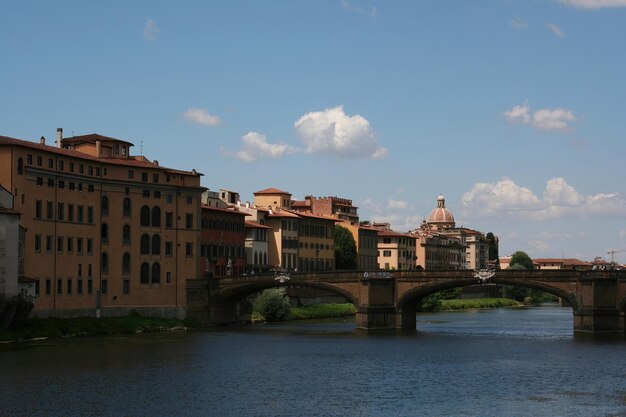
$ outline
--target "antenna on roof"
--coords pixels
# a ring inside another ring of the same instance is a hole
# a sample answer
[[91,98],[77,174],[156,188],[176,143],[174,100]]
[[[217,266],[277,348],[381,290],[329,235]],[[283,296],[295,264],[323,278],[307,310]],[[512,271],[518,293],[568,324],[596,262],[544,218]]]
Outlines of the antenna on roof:
[[140,141],[140,155],[143,156],[143,141]]

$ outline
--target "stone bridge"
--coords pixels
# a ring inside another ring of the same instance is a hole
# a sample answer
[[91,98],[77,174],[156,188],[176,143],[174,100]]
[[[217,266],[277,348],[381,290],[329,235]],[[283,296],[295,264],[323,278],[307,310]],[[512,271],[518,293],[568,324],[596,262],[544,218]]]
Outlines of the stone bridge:
[[436,271],[423,270],[419,271],[394,271],[293,273],[281,275],[254,275],[202,280],[188,280],[187,285],[189,315],[215,325],[223,325],[238,322],[238,304],[244,297],[268,288],[286,286],[322,289],[343,296],[357,307],[356,321],[358,327],[365,329],[416,329],[416,307],[420,300],[429,294],[450,288],[487,283],[518,286],[542,290],[555,295],[571,305],[574,317],[573,324],[575,332],[625,332],[624,313],[626,309],[626,271],[526,270],[499,270],[492,276],[481,281],[472,270]]

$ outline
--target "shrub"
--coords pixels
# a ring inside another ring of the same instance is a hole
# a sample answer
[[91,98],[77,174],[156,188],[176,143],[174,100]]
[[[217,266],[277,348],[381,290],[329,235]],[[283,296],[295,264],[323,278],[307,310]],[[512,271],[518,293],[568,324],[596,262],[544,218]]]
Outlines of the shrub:
[[291,308],[289,299],[286,295],[286,290],[283,288],[272,288],[263,291],[254,301],[254,310],[263,315],[266,321],[271,322],[285,321],[289,315]]

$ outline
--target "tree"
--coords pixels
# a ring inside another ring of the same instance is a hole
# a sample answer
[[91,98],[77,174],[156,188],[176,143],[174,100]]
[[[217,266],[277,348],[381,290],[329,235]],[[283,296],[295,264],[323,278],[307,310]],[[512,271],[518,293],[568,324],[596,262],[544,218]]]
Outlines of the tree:
[[442,306],[442,301],[445,300],[456,299],[460,295],[462,291],[462,287],[458,287],[440,291],[429,295],[422,299],[417,305],[416,310],[420,312],[433,312],[441,310]]
[[532,260],[525,252],[521,251],[516,251],[512,256],[509,265],[509,269],[516,265],[520,265],[523,269],[530,270],[534,270],[534,265]]
[[352,234],[347,228],[337,225],[335,227],[335,238],[334,242],[335,246],[335,265],[336,269],[353,269],[357,267],[357,256],[356,243]]
[[291,308],[288,296],[287,298],[285,288],[271,288],[263,291],[254,301],[254,310],[260,313],[264,317],[266,321],[271,322],[285,321],[289,315]]
[[486,240],[488,245],[488,259],[491,261],[496,261],[499,259],[498,248],[498,243],[497,239],[493,233],[492,232],[488,232],[486,236]]

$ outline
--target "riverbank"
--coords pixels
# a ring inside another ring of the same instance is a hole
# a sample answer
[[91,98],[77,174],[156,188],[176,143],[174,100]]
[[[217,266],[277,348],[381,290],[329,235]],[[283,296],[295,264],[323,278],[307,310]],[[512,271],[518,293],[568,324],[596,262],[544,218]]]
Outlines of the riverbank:
[[[318,319],[335,318],[340,317],[351,316],[356,313],[356,307],[350,303],[329,303],[298,307],[292,307],[289,314],[287,321],[297,320]],[[250,321],[252,323],[264,322],[265,318],[258,312],[256,311],[251,314]]]
[[58,338],[82,336],[97,336],[119,334],[129,334],[173,330],[182,330],[186,328],[182,321],[175,319],[148,317],[134,315],[129,317],[93,318],[49,318],[45,319],[37,318],[29,319],[19,329],[0,329],[0,342],[11,342],[50,338]]
[[524,304],[514,300],[506,298],[479,298],[475,299],[461,299],[441,300],[441,311],[476,309],[487,309],[509,307],[519,307],[524,305]]

